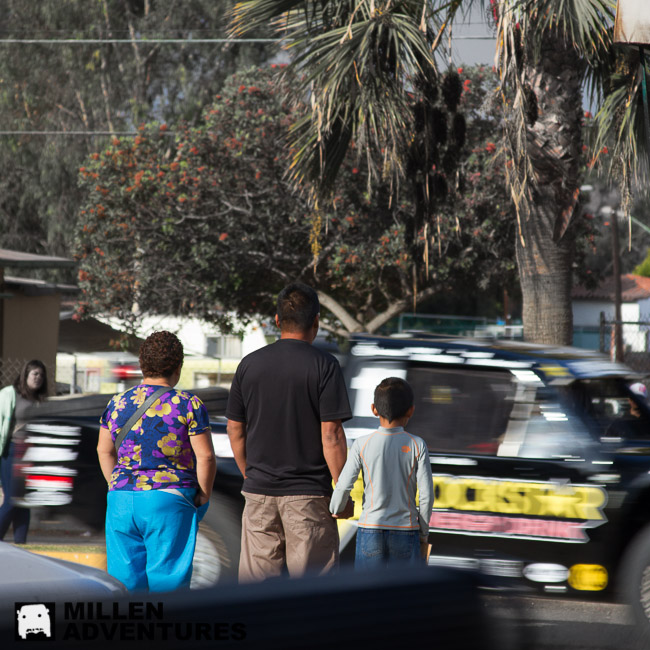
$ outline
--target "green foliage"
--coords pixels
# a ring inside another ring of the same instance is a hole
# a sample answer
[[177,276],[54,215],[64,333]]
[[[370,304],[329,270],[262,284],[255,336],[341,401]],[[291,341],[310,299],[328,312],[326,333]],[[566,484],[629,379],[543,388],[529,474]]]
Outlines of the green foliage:
[[[0,136],[0,246],[35,252],[68,255],[74,230],[73,226],[82,198],[77,183],[77,170],[86,157],[110,139],[93,133],[132,131],[134,124],[155,119],[163,121],[182,118],[191,123],[200,118],[202,109],[236,68],[257,63],[267,58],[265,45],[183,44],[152,43],[150,39],[225,38],[226,13],[232,1],[212,2],[208,0],[129,2],[122,0],[41,0],[33,2],[1,0],[3,39],[59,39],[53,43],[0,43],[2,70],[0,77],[0,119],[3,130],[25,133]],[[103,43],[68,43],[67,40],[100,39]],[[121,44],[109,40],[127,40]]]
[[[338,172],[352,142],[356,144],[373,187],[388,177],[395,187],[406,179],[413,183],[408,160],[413,158],[413,112],[423,114],[435,98],[440,80],[433,55],[436,32],[431,21],[437,12],[420,0],[403,0],[399,2],[359,2],[355,0],[326,0],[322,2],[255,0],[236,4],[233,11],[232,34],[242,35],[262,26],[273,24],[279,36],[290,44],[293,67],[304,74],[294,89],[294,97],[310,97],[311,112],[295,124],[291,137],[295,153],[290,175],[298,185],[313,181],[320,196],[328,196],[334,187]],[[450,76],[444,88],[446,111],[455,112],[453,80]],[[421,192],[427,194],[430,189],[425,175]],[[441,176],[435,175],[434,180],[441,182]]]
[[[341,333],[366,328],[373,319],[405,299],[404,308],[424,286],[432,291],[450,290],[479,276],[485,287],[493,280],[501,282],[512,267],[513,224],[497,190],[499,164],[489,165],[495,153],[484,141],[490,130],[490,120],[468,131],[477,150],[467,171],[478,174],[474,189],[479,193],[481,181],[491,192],[483,202],[470,194],[451,211],[440,214],[435,232],[417,224],[413,200],[394,201],[389,184],[378,184],[369,195],[367,171],[358,165],[354,142],[342,165],[332,202],[314,210],[285,177],[293,152],[285,145],[291,128],[309,108],[286,103],[285,97],[293,83],[289,75],[280,82],[271,68],[233,75],[196,125],[175,124],[176,139],[166,138],[167,124],[142,125],[135,139],[116,139],[103,151],[92,154],[79,172],[87,199],[81,216],[76,247],[80,265],[79,281],[84,293],[79,313],[110,313],[133,323],[141,312],[198,316],[226,327],[233,325],[233,314],[242,319],[273,313],[275,296],[281,287],[296,278],[309,283],[335,301],[342,311],[323,315],[326,326]],[[318,231],[319,252],[315,262],[308,241]],[[485,74],[481,81],[486,87],[495,80]],[[414,288],[414,270],[423,278]]]
[[634,268],[633,274],[638,275],[645,277],[650,277],[650,248],[648,248],[646,257],[641,263]]

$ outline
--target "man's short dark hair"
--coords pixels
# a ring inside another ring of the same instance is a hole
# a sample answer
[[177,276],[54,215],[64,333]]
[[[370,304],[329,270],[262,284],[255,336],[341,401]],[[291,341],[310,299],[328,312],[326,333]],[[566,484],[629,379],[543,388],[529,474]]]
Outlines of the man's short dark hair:
[[383,380],[376,388],[374,394],[374,405],[379,415],[389,421],[393,421],[404,416],[414,403],[414,396],[412,388],[405,380],[395,377],[390,377]]
[[288,285],[279,293],[277,301],[277,314],[281,329],[285,331],[294,331],[305,332],[311,328],[320,310],[320,305],[317,293],[310,287],[304,284],[296,282]]

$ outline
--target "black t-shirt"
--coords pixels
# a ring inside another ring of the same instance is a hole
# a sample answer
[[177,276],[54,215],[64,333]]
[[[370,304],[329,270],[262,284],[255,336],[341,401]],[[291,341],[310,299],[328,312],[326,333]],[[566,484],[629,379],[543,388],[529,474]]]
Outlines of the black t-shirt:
[[247,355],[238,366],[230,391],[226,415],[228,419],[246,423],[246,445],[247,467],[243,491],[273,496],[292,495],[330,495],[332,479],[323,454],[321,435],[321,421],[349,420],[352,415],[339,363],[333,356],[319,350],[306,342],[293,339],[280,339],[274,343]]

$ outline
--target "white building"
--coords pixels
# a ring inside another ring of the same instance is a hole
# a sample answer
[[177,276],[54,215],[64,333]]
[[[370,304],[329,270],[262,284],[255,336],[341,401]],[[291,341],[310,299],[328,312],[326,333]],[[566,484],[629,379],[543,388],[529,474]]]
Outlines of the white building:
[[[599,349],[601,312],[606,321],[615,321],[615,295],[614,278],[610,277],[604,280],[596,289],[590,290],[583,287],[574,287],[572,294],[574,334],[574,342],[577,346]],[[650,278],[631,274],[621,275],[621,319],[624,324],[622,329],[623,343],[626,350],[632,352],[648,352],[648,327],[639,323],[650,322]],[[605,350],[610,349],[610,341],[605,340]]]
[[[137,333],[139,340],[143,339],[154,331],[167,330],[176,334],[183,344],[185,356],[179,387],[187,389],[215,386],[229,387],[237,365],[243,356],[267,344],[265,329],[260,323],[252,323],[246,328],[241,336],[222,333],[213,325],[197,319],[172,317],[144,317]],[[80,336],[76,336],[77,348],[70,341],[57,355],[57,382],[66,385],[72,384],[82,393],[113,393],[135,383],[141,378],[137,356],[137,345],[129,351],[117,351],[110,349],[104,334],[101,345],[94,349],[91,344],[82,344]],[[119,335],[120,326],[116,320],[107,321],[115,335]],[[76,326],[82,328],[89,322],[82,321]],[[269,338],[275,338],[272,332]]]

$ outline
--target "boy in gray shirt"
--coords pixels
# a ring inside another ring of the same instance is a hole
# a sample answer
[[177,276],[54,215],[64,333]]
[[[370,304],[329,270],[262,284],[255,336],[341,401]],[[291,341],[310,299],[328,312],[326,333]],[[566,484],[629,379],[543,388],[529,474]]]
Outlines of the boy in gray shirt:
[[[343,511],[348,501],[350,492],[361,469],[364,483],[363,504],[357,530],[355,568],[374,568],[398,562],[419,563],[425,558],[428,545],[429,522],[433,503],[432,475],[427,446],[421,438],[408,433],[403,429],[414,412],[413,393],[409,384],[403,379],[392,377],[383,380],[375,389],[372,411],[380,420],[380,428],[373,433],[356,439],[351,448],[331,499],[330,510],[334,516]],[[419,490],[419,508],[416,504],[416,490]]]

